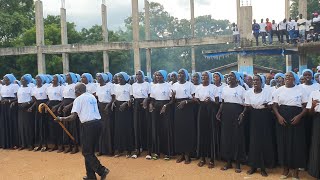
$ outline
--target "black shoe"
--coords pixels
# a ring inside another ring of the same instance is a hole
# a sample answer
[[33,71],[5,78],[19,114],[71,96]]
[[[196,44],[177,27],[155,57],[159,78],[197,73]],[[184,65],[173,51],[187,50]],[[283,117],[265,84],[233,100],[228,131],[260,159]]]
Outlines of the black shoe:
[[90,178],[86,176],[85,177],[84,175],[83,180],[97,180],[97,178],[96,177],[92,177]]
[[256,168],[251,168],[248,172],[247,170],[247,174],[250,175],[254,174],[257,170]]
[[101,180],[106,180],[106,176],[109,174],[110,170],[106,168],[105,167],[103,174],[101,176]]

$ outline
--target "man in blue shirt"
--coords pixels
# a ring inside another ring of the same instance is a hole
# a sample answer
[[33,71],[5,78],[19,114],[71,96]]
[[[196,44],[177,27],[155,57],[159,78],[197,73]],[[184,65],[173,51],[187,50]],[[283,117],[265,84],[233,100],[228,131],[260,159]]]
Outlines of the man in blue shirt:
[[253,21],[252,28],[253,34],[256,40],[256,46],[260,45],[259,44],[258,40],[260,31],[260,25],[257,23],[256,22],[255,18]]

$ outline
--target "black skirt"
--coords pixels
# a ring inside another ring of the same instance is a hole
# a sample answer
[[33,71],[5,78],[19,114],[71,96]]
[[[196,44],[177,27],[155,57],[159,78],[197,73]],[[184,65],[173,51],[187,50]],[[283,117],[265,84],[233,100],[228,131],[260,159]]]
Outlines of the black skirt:
[[220,151],[221,159],[229,161],[233,161],[231,160],[242,162],[246,161],[245,145],[244,124],[245,123],[243,123],[239,125],[238,120],[239,115],[241,114],[243,110],[243,106],[239,104],[233,103],[223,103],[223,107],[221,117],[221,140]]
[[191,153],[195,151],[196,149],[196,139],[197,139],[194,115],[193,106],[193,104],[191,103],[186,104],[182,109],[178,109],[177,105],[178,107],[179,102],[187,100],[188,99],[177,99],[175,104],[174,105],[174,136],[175,152],[178,153]]
[[[46,114],[47,116],[49,130],[48,137],[48,143],[51,143],[57,145],[62,145],[63,143],[63,130],[62,128],[57,121],[54,120],[54,119],[49,112]],[[54,100],[50,100],[48,103],[49,108],[51,109],[55,106],[61,103],[61,101]],[[56,112],[55,111],[55,115],[57,116],[61,115]]]
[[29,147],[34,145],[34,136],[35,132],[34,131],[35,124],[33,113],[27,111],[31,105],[31,104],[27,106],[22,106],[26,104],[19,104],[18,107],[18,121],[19,129],[18,127],[19,132],[20,142],[21,147]]
[[316,113],[313,118],[313,123],[312,138],[311,143],[309,160],[308,169],[308,173],[312,176],[318,179],[320,179],[320,130],[320,113]]
[[148,145],[148,122],[146,117],[147,113],[146,111],[141,104],[142,104],[144,99],[143,98],[141,99],[135,99],[134,104],[133,111],[134,129],[135,148],[136,150],[145,149],[143,150],[147,149]]
[[173,149],[174,144],[173,143],[173,122],[171,118],[171,116],[172,106],[168,105],[165,112],[166,113],[160,114],[160,112],[162,108],[165,104],[169,103],[169,101],[165,100],[164,101],[156,100],[154,104],[154,108],[155,108],[151,114],[152,126],[152,153],[160,154],[161,153],[166,154],[164,155],[172,156],[174,152]]
[[200,102],[197,120],[197,148],[198,156],[201,157],[207,157],[213,160],[216,158],[217,151],[216,145],[217,143],[215,142],[217,134],[216,133],[216,123],[215,119],[214,103],[212,103]]
[[255,168],[269,168],[274,167],[275,163],[274,140],[272,135],[273,131],[273,123],[272,114],[270,109],[252,109],[250,112],[249,123],[250,121],[250,141],[248,159],[248,165]]
[[293,106],[287,106],[281,105],[279,108],[279,112],[281,116],[285,119],[287,123],[285,127],[277,123],[276,128],[277,136],[278,158],[280,166],[285,167],[292,169],[302,168],[306,168],[306,155],[305,128],[304,124],[305,124],[303,119],[296,125],[291,125],[291,119],[302,112],[302,108]]
[[[63,122],[66,128],[75,139],[75,141],[78,143],[76,144],[80,144],[80,121],[78,117],[77,116],[76,120],[67,122]],[[63,131],[63,144],[66,145],[73,145],[74,143],[71,139],[66,133],[67,132]],[[70,98],[64,98],[62,102],[62,108],[68,105],[73,103],[74,99]],[[63,112],[63,116],[65,117],[70,115],[72,107],[68,112]]]
[[[5,149],[9,148],[13,148],[15,146],[19,146],[19,136],[18,132],[17,105],[16,105],[11,108],[10,107],[11,103],[7,102],[5,104],[1,104],[0,131],[1,131],[0,138],[0,146]],[[11,100],[15,98],[13,98],[2,98],[4,99]]]
[[115,129],[114,138],[114,150],[119,152],[128,151],[130,152],[134,150],[134,141],[133,120],[133,114],[132,107],[126,107],[124,111],[120,111],[119,109],[120,105],[124,103],[125,102],[120,101],[116,101],[115,104],[116,105],[115,112],[115,121],[114,125]]
[[41,114],[38,110],[39,105],[42,103],[46,103],[48,100],[46,99],[44,100],[36,100],[36,105],[33,110],[35,118],[35,144],[43,145],[47,145],[48,137],[49,134],[47,114],[43,111]]
[[107,104],[108,103],[103,103],[99,102],[98,105],[99,111],[101,115],[101,123],[102,129],[101,127],[101,132],[99,140],[99,149],[98,151],[102,154],[108,155],[112,155],[113,153],[113,135],[112,137],[113,131],[113,121],[111,118],[111,113],[113,113],[110,108],[108,111],[108,113],[104,110]]

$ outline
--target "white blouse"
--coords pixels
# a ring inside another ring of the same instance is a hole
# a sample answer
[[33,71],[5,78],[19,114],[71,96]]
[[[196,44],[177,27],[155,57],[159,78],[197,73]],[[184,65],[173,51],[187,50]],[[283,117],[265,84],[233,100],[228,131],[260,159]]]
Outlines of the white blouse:
[[195,87],[191,82],[187,81],[183,84],[181,84],[178,82],[174,83],[171,88],[173,92],[174,91],[176,93],[175,98],[178,99],[183,99],[187,98],[191,99],[192,98],[192,94],[196,93],[195,92]]
[[231,88],[228,86],[224,87],[223,90],[221,97],[224,101],[224,102],[231,103],[235,103],[243,105],[244,103],[244,97],[246,90],[241,86],[239,85],[233,88]]
[[262,92],[258,93],[254,93],[254,89],[250,89],[250,90],[246,92],[245,97],[245,104],[250,106],[254,108],[255,109],[263,109],[265,108],[264,104],[271,104],[272,102],[272,98],[271,91],[269,90],[263,89]]
[[149,83],[148,82],[145,82],[141,83],[133,83],[132,87],[133,97],[136,98],[147,98],[150,93],[151,88]]
[[65,84],[67,85],[63,86],[63,93],[62,91],[63,98],[74,99],[76,98],[75,92],[75,88],[76,84]]
[[16,94],[19,88],[19,85],[17,84],[11,84],[9,85],[3,85],[1,89],[1,94],[2,98],[9,97],[16,97],[15,92]]
[[198,86],[197,87],[195,91],[195,97],[199,99],[199,100],[203,102],[204,101],[208,98],[210,98],[211,101],[215,101],[215,98],[216,86],[212,84],[207,85],[209,86],[203,86],[202,84]]
[[30,102],[32,99],[32,87],[25,87],[21,86],[18,90],[17,94],[18,102],[19,103],[23,103]]
[[96,91],[96,95],[98,98],[99,102],[108,103],[110,103],[112,99],[111,93],[112,94],[114,94],[114,85],[111,83],[109,82],[107,83],[103,86],[98,85]]
[[214,92],[215,96],[215,97],[219,98],[219,102],[222,102],[222,98],[221,98],[224,87],[228,86],[227,85],[223,83],[219,86],[219,87],[215,85],[214,84],[215,88],[215,94]]
[[307,103],[308,99],[308,96],[305,91],[301,86],[295,86],[291,88],[288,88],[284,86],[278,88],[273,94],[274,99],[273,100],[274,103],[278,103],[280,105],[294,106],[298,107],[302,107],[303,102],[304,103]]
[[87,92],[91,93],[92,94],[96,93],[97,84],[93,83],[88,83],[87,85],[86,83],[86,88]]
[[121,84],[117,84],[115,85],[114,86],[114,90],[112,94],[116,96],[116,100],[121,101],[129,101],[131,97],[130,97],[132,94],[132,89],[130,84],[120,85]]
[[[307,105],[306,107],[307,109],[311,109],[312,105],[312,100],[318,100],[320,103],[320,92],[318,89],[317,91],[313,91],[310,95],[308,99]],[[315,111],[316,112],[320,112],[320,109],[319,102],[314,109]]]
[[61,86],[53,87],[53,85],[51,85],[47,88],[47,92],[46,90],[49,100],[55,100],[62,101],[63,97],[63,87]]
[[37,86],[33,88],[32,91],[32,96],[33,96],[38,100],[43,100],[48,99],[46,91],[46,87],[44,86],[43,86],[39,88]]
[[309,98],[309,96],[313,91],[320,90],[320,84],[316,83],[311,84],[313,85],[307,85],[303,84],[299,85],[300,87],[304,88],[304,89],[308,96]]
[[171,85],[169,83],[165,82],[164,83],[160,83],[154,84],[151,86],[151,90],[150,97],[154,98],[156,100],[170,100],[171,94]]

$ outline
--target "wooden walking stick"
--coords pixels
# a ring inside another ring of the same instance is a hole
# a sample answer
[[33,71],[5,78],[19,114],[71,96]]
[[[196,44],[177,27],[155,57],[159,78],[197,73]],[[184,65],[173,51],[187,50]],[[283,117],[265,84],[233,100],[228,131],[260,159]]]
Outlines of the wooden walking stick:
[[[47,104],[43,103],[42,103],[38,106],[38,110],[41,114],[42,112],[43,107],[49,112],[54,119],[58,118],[57,117],[48,106]],[[57,121],[59,124],[70,138],[71,138],[74,143],[77,144],[77,141],[76,143],[75,139],[65,127],[60,121]]]

